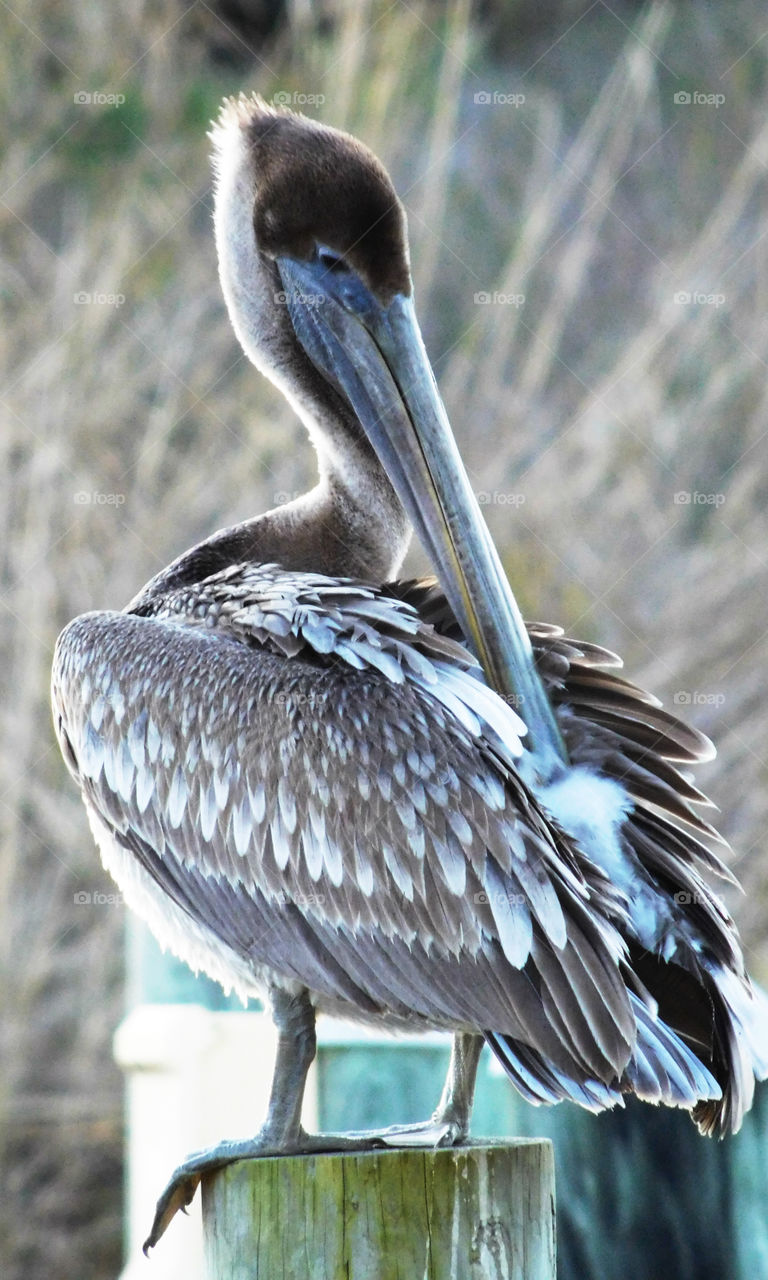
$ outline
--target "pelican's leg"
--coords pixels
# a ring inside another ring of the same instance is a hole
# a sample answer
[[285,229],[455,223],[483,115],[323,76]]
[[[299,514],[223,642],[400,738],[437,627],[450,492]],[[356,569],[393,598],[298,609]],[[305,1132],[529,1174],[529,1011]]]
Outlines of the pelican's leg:
[[272,1015],[278,1034],[277,1050],[266,1120],[258,1136],[273,1145],[289,1144],[301,1135],[301,1114],[308,1071],[316,1055],[315,1011],[305,988],[297,995],[291,995],[282,988],[273,988],[270,992]]
[[370,1135],[379,1137],[389,1145],[431,1145],[447,1147],[461,1144],[468,1137],[479,1060],[484,1044],[484,1037],[475,1033],[456,1032],[453,1038],[450,1062],[442,1095],[433,1116],[428,1121],[405,1126],[395,1126]]
[[192,1154],[175,1170],[158,1201],[151,1231],[144,1245],[145,1254],[156,1244],[177,1212],[190,1203],[203,1176],[237,1160],[266,1156],[352,1149],[364,1149],[384,1145],[368,1135],[309,1135],[302,1129],[300,1121],[307,1074],[316,1054],[315,1012],[306,989],[293,996],[279,987],[270,991],[273,1019],[278,1031],[277,1053],[266,1120],[259,1132],[252,1138],[225,1141]]
[[461,1142],[468,1136],[479,1062],[485,1042],[483,1036],[472,1033],[456,1032],[453,1039],[450,1063],[442,1095],[433,1120],[445,1126],[447,1140],[440,1145],[454,1145]]

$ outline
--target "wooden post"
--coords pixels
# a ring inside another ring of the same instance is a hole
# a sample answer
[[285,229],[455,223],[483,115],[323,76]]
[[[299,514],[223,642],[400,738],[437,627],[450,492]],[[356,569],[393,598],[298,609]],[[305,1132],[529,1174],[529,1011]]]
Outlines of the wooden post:
[[554,1160],[550,1141],[521,1139],[446,1149],[412,1149],[264,1159],[234,1163],[203,1181],[203,1215],[208,1280],[415,1280],[555,1280]]

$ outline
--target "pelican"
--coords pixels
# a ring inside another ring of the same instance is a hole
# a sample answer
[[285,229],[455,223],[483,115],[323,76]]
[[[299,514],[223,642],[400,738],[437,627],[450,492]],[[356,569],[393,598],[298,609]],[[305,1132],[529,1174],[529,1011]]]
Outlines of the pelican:
[[[730,877],[687,768],[712,753],[707,739],[663,710],[658,701],[616,674],[617,657],[548,625],[524,625],[458,454],[415,318],[404,210],[381,163],[355,138],[242,94],[225,102],[212,134],[216,177],[215,228],[221,281],[231,321],[248,358],[283,392],[307,428],[318,457],[319,483],[297,500],[204,539],[155,576],[121,612],[91,612],[73,620],[58,638],[51,697],[59,743],[81,793],[105,867],[164,946],[244,996],[267,993],[279,1035],[268,1117],[258,1135],[196,1152],[175,1171],[159,1202],[146,1250],[192,1196],[203,1174],[239,1158],[414,1142],[455,1145],[467,1137],[480,1049],[486,1041],[521,1094],[535,1105],[568,1099],[594,1111],[620,1104],[625,1094],[688,1109],[702,1133],[736,1131],[768,1066],[767,1001],[747,976],[735,926],[704,877]],[[374,1134],[308,1134],[300,1126],[304,1084],[314,1053],[317,1010],[399,1029],[445,1029],[454,1034],[449,1074],[436,1113],[424,1123]],[[396,580],[413,528],[434,562],[438,581]]]

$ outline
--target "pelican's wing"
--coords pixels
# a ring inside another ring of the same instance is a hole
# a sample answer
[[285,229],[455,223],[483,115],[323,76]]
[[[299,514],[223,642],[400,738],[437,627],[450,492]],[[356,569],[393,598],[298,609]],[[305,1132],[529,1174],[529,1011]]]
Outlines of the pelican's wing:
[[54,705],[62,748],[81,787],[106,862],[162,941],[224,981],[251,990],[255,971],[303,983],[332,1007],[437,1026],[488,1027],[530,1047],[552,1072],[570,1081],[616,1084],[631,1055],[638,1025],[623,970],[623,944],[607,917],[621,912],[607,878],[551,825],[513,771],[521,725],[511,710],[478,681],[469,654],[422,623],[411,608],[354,585],[260,570],[225,571],[196,588],[175,593],[155,615],[93,614],[74,620],[59,639],[54,670]]
[[[710,803],[691,781],[687,768],[712,757],[714,750],[706,737],[663,709],[656,698],[616,674],[622,660],[604,648],[568,638],[558,626],[527,623],[537,667],[554,706],[572,766],[566,781],[538,794],[545,809],[552,807],[572,834],[578,829],[578,809],[588,794],[590,776],[612,779],[625,793],[627,802],[621,825],[619,856],[599,861],[625,898],[629,919],[619,926],[628,943],[633,969],[657,1000],[662,1018],[689,1042],[724,1086],[722,1099],[700,1105],[693,1115],[704,1132],[735,1130],[751,1102],[755,1078],[768,1074],[768,1000],[747,978],[737,931],[731,917],[703,878],[708,874],[735,880],[716,850],[728,846],[698,810]],[[390,585],[387,590],[416,608],[422,618],[450,639],[461,634],[445,598],[433,579]],[[601,850],[584,842],[593,858],[601,859]]]
[[747,977],[739,935],[731,916],[703,877],[713,874],[736,883],[718,853],[728,845],[697,810],[710,803],[684,770],[715,755],[710,740],[662,709],[657,700],[607,669],[605,651],[569,640],[558,630],[530,624],[529,632],[541,670],[549,669],[550,693],[571,758],[580,765],[619,782],[632,800],[620,833],[625,865],[629,868],[630,930],[626,933],[634,970],[657,999],[662,1018],[686,1038],[722,1085],[722,1099],[699,1103],[692,1115],[704,1134],[735,1132],[752,1104],[755,1080],[768,1075],[768,998]]

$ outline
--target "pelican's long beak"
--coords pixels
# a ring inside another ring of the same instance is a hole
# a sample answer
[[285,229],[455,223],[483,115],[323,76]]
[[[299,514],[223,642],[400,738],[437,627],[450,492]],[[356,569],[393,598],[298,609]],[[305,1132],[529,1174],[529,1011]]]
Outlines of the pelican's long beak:
[[296,335],[313,363],[350,403],[434,564],[451,606],[492,687],[513,704],[528,728],[525,746],[532,753],[539,782],[549,781],[567,758],[552,708],[536,671],[527,631],[459,454],[422,339],[412,299],[399,294],[383,307],[352,273],[333,274],[319,264],[281,258],[277,261],[286,294],[286,301]]

